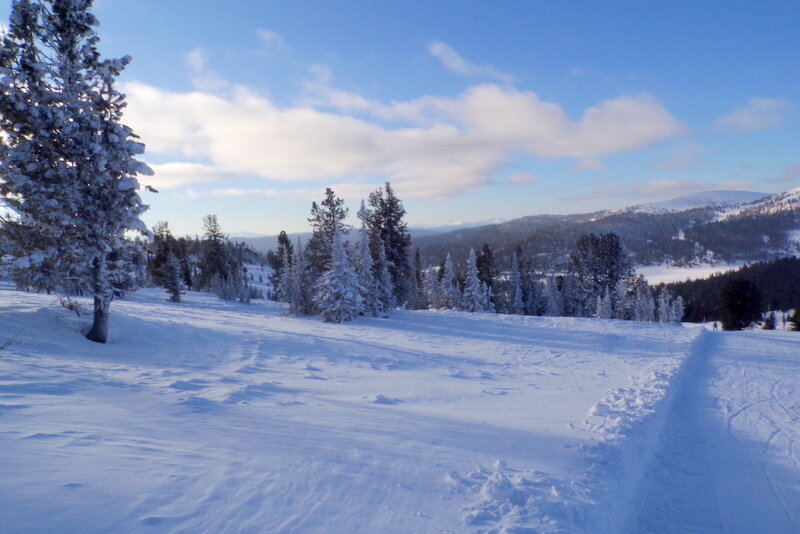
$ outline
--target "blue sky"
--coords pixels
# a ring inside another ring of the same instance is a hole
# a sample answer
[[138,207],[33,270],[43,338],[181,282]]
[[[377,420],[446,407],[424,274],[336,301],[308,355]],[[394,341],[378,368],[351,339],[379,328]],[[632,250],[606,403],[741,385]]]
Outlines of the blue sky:
[[[216,212],[226,232],[305,231],[309,205],[329,185],[352,207],[387,179],[405,202],[411,226],[509,218],[540,213],[569,213],[621,207],[708,189],[736,189],[775,192],[800,186],[800,74],[800,2],[620,1],[595,2],[325,1],[98,0],[95,5],[103,56],[132,55],[133,61],[121,79],[130,104],[125,118],[148,146],[144,158],[156,173],[141,180],[160,189],[157,195],[142,193],[151,209],[144,217],[148,224],[167,219],[177,234],[200,232],[202,215]],[[0,0],[0,18],[7,20],[11,2]]]

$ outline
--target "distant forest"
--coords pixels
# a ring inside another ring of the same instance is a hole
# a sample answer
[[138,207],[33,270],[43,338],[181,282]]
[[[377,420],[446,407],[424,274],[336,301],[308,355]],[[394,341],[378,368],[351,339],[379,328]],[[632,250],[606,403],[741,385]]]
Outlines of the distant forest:
[[761,296],[760,307],[762,311],[777,310],[787,310],[800,307],[800,259],[796,257],[788,257],[771,261],[756,263],[731,272],[715,275],[706,279],[667,284],[666,287],[674,294],[683,297],[685,308],[684,321],[695,322],[721,320],[721,295],[723,288],[728,281],[735,279],[742,279],[752,282],[758,289]]

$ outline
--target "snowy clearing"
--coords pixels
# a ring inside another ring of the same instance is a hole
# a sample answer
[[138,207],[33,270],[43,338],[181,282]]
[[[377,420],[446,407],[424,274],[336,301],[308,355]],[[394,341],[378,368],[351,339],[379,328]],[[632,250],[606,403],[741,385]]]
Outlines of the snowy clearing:
[[719,264],[713,265],[707,264],[703,264],[687,267],[680,267],[661,264],[662,265],[651,265],[647,266],[637,265],[636,270],[637,274],[642,274],[650,284],[655,285],[663,283],[682,282],[687,280],[691,280],[708,278],[715,274],[719,274],[738,269],[747,264],[746,262],[735,262],[730,264]]
[[[689,385],[698,386],[717,402],[704,417],[730,415],[730,436],[752,431],[751,441],[766,446],[770,465],[763,487],[783,496],[777,504],[762,494],[763,514],[785,514],[765,524],[791,525],[791,502],[798,502],[797,428],[800,337],[746,332],[736,336],[650,323],[439,312],[396,311],[389,320],[362,318],[348,325],[330,325],[313,318],[284,317],[276,303],[236,304],[189,292],[184,303],[169,304],[160,290],[143,290],[113,304],[110,343],[104,346],[85,341],[78,332],[90,322],[53,305],[54,297],[3,290],[0,341],[16,338],[0,355],[0,508],[4,532],[593,532],[618,532],[626,525],[652,524],[668,504],[637,500],[645,473],[659,473],[656,451],[671,445],[661,432],[697,414],[680,415]],[[648,492],[654,494],[683,481],[656,478]],[[730,344],[731,351],[717,361],[720,379],[705,366]],[[720,509],[738,504],[731,495],[717,492]],[[723,436],[729,460],[743,449]]]

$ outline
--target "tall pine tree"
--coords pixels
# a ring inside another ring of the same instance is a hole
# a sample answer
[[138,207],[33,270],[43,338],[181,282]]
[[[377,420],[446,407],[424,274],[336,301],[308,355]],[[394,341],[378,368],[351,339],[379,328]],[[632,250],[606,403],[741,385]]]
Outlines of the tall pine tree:
[[131,58],[102,60],[97,48],[98,38],[93,28],[99,23],[90,11],[92,0],[19,0],[13,3],[10,22],[0,53],[0,129],[5,133],[0,144],[0,193],[15,216],[10,225],[15,244],[11,251],[19,258],[16,266],[45,266],[50,274],[49,284],[63,287],[68,284],[90,291],[94,298],[94,321],[86,338],[99,342],[107,341],[110,305],[114,295],[113,280],[118,260],[132,245],[124,238],[128,230],[147,232],[139,217],[148,208],[141,202],[136,174],[152,174],[148,167],[134,158],[145,150],[128,127],[120,123],[126,99],[113,85]]

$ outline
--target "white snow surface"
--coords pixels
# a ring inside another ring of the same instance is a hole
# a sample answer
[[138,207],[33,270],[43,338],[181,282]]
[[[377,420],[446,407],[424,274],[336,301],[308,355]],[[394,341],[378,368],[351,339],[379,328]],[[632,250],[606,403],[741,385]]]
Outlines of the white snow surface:
[[[774,525],[772,532],[797,532],[799,492],[800,336],[787,332],[714,333],[679,326],[590,319],[525,317],[452,312],[396,311],[390,319],[360,318],[350,324],[326,324],[313,317],[286,317],[278,304],[259,301],[247,306],[188,291],[182,304],[166,303],[164,290],[143,290],[113,304],[109,344],[98,345],[81,338],[89,321],[55,306],[51,297],[0,289],[0,341],[13,340],[0,354],[0,531],[16,533],[86,532],[347,533],[546,532],[608,533],[657,526],[688,505],[684,532],[747,532],[747,524]],[[700,491],[669,463],[686,462],[701,473],[721,526],[744,527],[702,531],[705,508],[689,499]],[[703,446],[723,452],[707,463]],[[755,482],[740,495],[735,493],[748,476]]]
[[662,264],[658,265],[637,265],[635,269],[637,274],[642,274],[650,284],[655,285],[663,283],[681,282],[683,281],[708,278],[713,275],[730,271],[736,270],[747,264],[747,262],[735,262],[731,263],[726,263],[710,264],[704,263],[685,267]]

